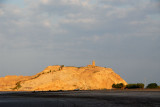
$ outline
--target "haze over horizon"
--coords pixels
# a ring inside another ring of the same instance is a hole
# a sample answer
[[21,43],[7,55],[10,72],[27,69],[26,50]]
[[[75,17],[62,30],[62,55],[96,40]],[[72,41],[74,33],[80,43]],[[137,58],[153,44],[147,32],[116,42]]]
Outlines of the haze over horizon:
[[127,83],[135,83],[140,82],[144,83],[144,79],[148,83],[155,82],[160,85],[160,34],[160,0],[85,0],[0,0],[0,77],[8,75],[33,75],[41,71],[45,68],[50,65],[80,66],[84,66],[91,64],[92,60],[96,60],[96,65],[111,68],[124,79]]

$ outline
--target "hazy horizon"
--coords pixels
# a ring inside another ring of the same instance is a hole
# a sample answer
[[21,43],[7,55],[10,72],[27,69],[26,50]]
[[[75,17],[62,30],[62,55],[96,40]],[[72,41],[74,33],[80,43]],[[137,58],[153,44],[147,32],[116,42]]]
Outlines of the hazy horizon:
[[82,0],[0,0],[0,73],[0,77],[3,77],[7,75],[33,75],[41,71],[50,65],[80,66],[84,66],[91,64],[92,60],[95,60],[97,66],[107,67],[111,68],[124,79],[127,83],[146,83],[157,82],[160,86],[160,41],[160,0]]

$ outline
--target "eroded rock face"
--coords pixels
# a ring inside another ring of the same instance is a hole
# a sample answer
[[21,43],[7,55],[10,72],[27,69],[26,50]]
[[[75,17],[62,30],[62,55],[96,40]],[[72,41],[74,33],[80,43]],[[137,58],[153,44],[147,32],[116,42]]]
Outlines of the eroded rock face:
[[[127,84],[123,79],[110,68],[106,68],[97,66],[77,67],[65,67],[57,65],[58,66],[49,66],[46,68],[41,72],[33,76],[27,78],[20,82],[20,88],[16,90],[23,91],[32,91],[36,90],[40,91],[57,90],[72,90],[77,89],[84,90],[103,89],[110,89],[112,88],[112,84],[116,83],[120,83]],[[18,79],[14,79],[12,80],[17,80],[13,83],[8,82],[8,83],[13,85],[16,86],[15,83],[17,83]],[[1,78],[0,81],[2,81]]]

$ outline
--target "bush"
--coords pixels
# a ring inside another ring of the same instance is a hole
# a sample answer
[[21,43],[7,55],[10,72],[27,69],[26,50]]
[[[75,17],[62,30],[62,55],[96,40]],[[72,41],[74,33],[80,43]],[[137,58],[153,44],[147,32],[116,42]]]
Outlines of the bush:
[[144,88],[144,84],[142,83],[137,83],[137,87],[140,88]]
[[124,88],[124,84],[123,83],[119,83],[118,84],[114,84],[113,83],[112,88]]
[[129,89],[137,88],[137,84],[130,84],[126,85],[126,88]]
[[17,89],[18,92],[18,89],[22,87],[20,84],[22,82],[20,81],[16,83],[16,87],[13,88],[13,90]]
[[149,85],[145,88],[158,88],[158,85],[155,83],[152,83],[148,84]]
[[135,84],[130,84],[126,85],[125,89],[126,88],[131,89],[140,88],[144,88],[144,84],[142,83],[139,83]]
[[63,70],[62,69],[64,66],[65,65],[61,65],[59,69],[59,70]]
[[[39,74],[34,77],[32,79],[38,78],[41,74]],[[44,74],[43,72],[42,74]]]

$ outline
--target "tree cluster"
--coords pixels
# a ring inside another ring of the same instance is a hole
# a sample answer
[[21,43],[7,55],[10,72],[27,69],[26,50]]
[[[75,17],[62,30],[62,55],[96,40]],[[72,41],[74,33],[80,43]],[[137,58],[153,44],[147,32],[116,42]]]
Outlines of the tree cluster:
[[[124,85],[123,83],[116,83],[118,84],[114,84],[113,83],[112,88],[122,89],[126,88],[124,89],[143,89],[144,88],[144,84],[142,83],[137,83]],[[151,89],[156,88],[160,88],[156,83],[152,83],[148,84],[146,88],[150,88]]]
[[159,86],[155,83],[152,83],[148,84],[149,85],[145,88],[159,88]]
[[112,88],[122,88],[120,89],[124,88],[125,85],[122,83],[117,83],[119,84],[114,84],[113,83]]
[[135,84],[127,84],[125,88],[129,89],[140,88],[144,88],[144,84],[142,83],[139,83]]

